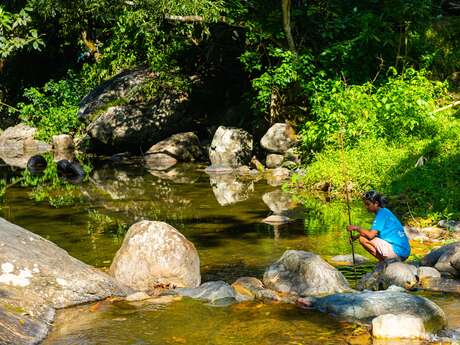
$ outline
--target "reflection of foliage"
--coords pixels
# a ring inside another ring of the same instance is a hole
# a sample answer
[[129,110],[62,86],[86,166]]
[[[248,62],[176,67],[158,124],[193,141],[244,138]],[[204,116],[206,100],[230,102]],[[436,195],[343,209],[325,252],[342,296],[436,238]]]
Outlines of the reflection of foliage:
[[87,224],[88,232],[92,234],[96,234],[109,233],[118,237],[122,237],[126,233],[128,226],[125,222],[117,218],[106,215],[101,213],[96,210],[90,210],[88,216],[88,222]]
[[[53,207],[59,208],[60,207],[70,206],[82,202],[82,196],[79,187],[68,183],[60,178],[58,176],[56,163],[55,163],[51,154],[45,154],[44,156],[47,162],[47,167],[41,175],[37,176],[33,176],[28,169],[24,170],[20,179],[21,185],[27,187],[33,187],[33,188],[30,194],[31,198],[38,202],[42,201],[46,201]],[[90,164],[82,160],[82,165],[86,178],[91,170],[92,168]]]
[[4,202],[6,193],[6,181],[2,179],[0,179],[0,204]]

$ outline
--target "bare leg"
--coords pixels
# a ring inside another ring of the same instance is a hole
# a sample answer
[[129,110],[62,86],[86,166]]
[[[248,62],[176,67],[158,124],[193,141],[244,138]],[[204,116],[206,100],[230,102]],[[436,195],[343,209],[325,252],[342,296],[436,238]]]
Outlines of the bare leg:
[[363,236],[360,236],[359,239],[360,244],[364,247],[363,248],[380,261],[384,261],[385,259],[384,257],[379,254],[373,244],[368,239]]

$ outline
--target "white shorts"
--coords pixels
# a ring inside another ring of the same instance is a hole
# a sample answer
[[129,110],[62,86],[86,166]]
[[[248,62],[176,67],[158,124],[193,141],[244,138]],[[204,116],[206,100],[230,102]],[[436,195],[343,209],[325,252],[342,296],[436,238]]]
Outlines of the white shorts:
[[396,253],[395,253],[391,244],[380,238],[376,237],[370,241],[374,247],[375,247],[377,252],[384,258],[386,259],[399,258]]

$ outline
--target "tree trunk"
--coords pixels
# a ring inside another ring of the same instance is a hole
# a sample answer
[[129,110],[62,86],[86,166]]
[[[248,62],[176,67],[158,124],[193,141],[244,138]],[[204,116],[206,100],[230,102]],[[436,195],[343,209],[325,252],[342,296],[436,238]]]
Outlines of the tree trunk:
[[289,48],[291,52],[296,53],[296,50],[294,41],[291,30],[290,7],[291,9],[291,0],[282,0],[282,5],[283,23],[283,27],[288,43]]

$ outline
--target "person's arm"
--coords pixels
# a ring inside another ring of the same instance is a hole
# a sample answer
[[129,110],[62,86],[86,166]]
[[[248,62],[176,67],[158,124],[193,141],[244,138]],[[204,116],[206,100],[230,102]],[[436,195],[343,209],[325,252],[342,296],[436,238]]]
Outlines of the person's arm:
[[361,237],[362,236],[363,236],[368,239],[371,240],[377,236],[378,235],[378,231],[372,229],[370,230],[365,229],[358,226],[352,225],[351,225],[347,227],[348,231],[357,231]]

